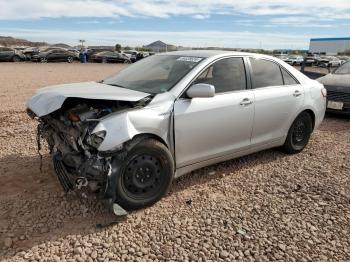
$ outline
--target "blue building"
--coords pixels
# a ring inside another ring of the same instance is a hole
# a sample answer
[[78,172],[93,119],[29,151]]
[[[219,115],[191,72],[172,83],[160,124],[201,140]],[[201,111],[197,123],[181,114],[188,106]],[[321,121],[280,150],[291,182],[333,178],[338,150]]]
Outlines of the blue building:
[[344,37],[342,38],[314,38],[310,39],[310,43],[309,50],[310,53],[324,53],[328,55],[335,55],[339,53],[348,52],[350,52],[350,37]]

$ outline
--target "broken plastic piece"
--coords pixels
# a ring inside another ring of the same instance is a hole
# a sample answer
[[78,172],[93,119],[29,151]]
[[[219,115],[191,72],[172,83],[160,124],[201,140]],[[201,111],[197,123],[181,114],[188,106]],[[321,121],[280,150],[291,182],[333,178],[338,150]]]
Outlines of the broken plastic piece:
[[113,211],[116,216],[126,216],[128,214],[126,210],[125,210],[120,206],[118,204],[114,203],[113,206]]

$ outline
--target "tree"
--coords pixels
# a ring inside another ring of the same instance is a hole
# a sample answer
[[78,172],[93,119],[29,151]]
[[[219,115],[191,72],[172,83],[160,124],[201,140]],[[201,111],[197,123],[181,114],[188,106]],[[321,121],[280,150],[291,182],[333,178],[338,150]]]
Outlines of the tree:
[[115,47],[115,51],[120,51],[121,49],[121,45],[120,44],[116,44]]

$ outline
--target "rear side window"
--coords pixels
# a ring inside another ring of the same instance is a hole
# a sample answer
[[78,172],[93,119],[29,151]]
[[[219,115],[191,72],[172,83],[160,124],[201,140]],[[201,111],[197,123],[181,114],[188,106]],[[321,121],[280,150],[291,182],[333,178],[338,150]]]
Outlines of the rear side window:
[[261,88],[271,86],[279,86],[283,85],[283,80],[280,68],[276,63],[266,60],[250,58],[253,74],[253,87],[256,88]]
[[284,82],[284,85],[294,85],[298,84],[294,78],[283,68],[281,68],[282,73]]

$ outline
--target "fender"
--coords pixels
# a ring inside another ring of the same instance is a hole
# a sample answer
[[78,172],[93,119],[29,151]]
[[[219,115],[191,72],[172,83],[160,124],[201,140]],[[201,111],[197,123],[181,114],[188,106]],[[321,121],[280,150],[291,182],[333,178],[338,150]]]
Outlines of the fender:
[[100,152],[104,152],[120,150],[123,144],[124,143],[132,139],[137,135],[144,134],[151,134],[161,138],[170,149],[171,134],[172,135],[170,127],[173,101],[161,102],[155,106],[151,104],[143,108],[134,109],[115,114],[112,114],[101,120],[91,133],[95,133],[101,131],[106,131],[106,135],[103,142],[101,144],[98,149]]

